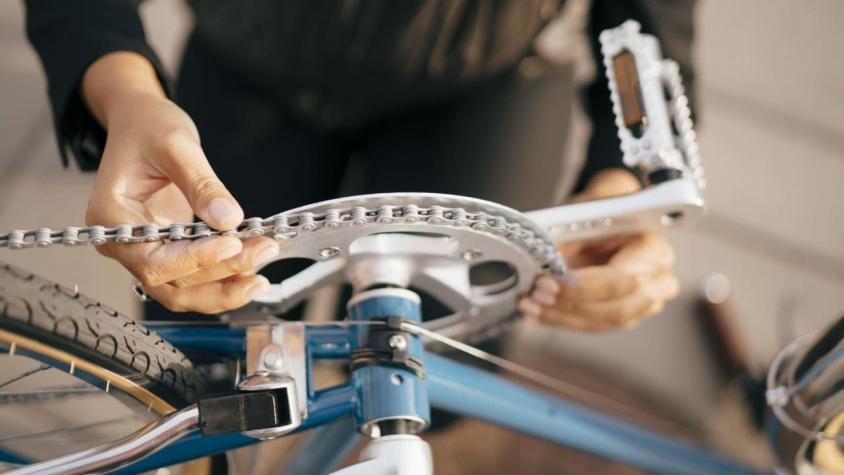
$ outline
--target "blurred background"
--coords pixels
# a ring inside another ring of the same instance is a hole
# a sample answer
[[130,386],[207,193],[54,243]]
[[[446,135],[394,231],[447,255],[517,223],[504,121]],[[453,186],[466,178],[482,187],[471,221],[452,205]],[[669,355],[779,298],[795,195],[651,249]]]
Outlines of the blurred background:
[[[707,217],[692,228],[673,232],[669,236],[677,251],[677,267],[684,293],[660,315],[632,330],[605,334],[581,334],[558,329],[519,327],[516,347],[588,372],[599,381],[619,380],[656,400],[667,401],[686,424],[702,431],[715,445],[729,445],[721,432],[732,417],[724,406],[726,381],[712,347],[701,328],[699,301],[708,275],[719,274],[710,284],[731,284],[725,317],[749,369],[760,375],[781,345],[844,314],[844,194],[844,88],[844,63],[840,59],[840,45],[844,43],[844,3],[837,0],[808,0],[797,3],[785,0],[700,0],[696,14],[697,32],[694,49],[698,78],[699,137],[709,184]],[[81,224],[93,175],[61,167],[54,139],[43,74],[23,31],[23,11],[19,1],[0,1],[0,230]],[[0,259],[70,286],[78,283],[80,290],[132,316],[140,312],[129,291],[130,276],[114,262],[101,257],[92,248],[4,252]],[[189,10],[179,1],[148,0],[141,8],[150,41],[171,72],[175,70],[191,21]],[[578,35],[586,2],[571,2],[559,27],[564,35]],[[581,47],[561,48],[557,55],[583,72],[590,70]],[[568,131],[571,147],[582,153],[589,126],[581,117]]]

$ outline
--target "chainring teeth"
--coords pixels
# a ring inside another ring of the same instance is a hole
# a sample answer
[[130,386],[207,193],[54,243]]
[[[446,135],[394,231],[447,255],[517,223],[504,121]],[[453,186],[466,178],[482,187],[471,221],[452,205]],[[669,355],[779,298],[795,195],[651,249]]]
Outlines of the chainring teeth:
[[[43,228],[28,230],[15,230],[0,237],[0,247],[19,249],[56,245],[73,246],[88,244],[100,245],[112,241],[123,244],[188,239],[217,235],[230,236],[244,239],[266,235],[281,241],[300,239],[323,228],[336,229],[348,226],[374,225],[388,227],[394,224],[411,224],[422,223],[438,227],[469,228],[476,232],[506,237],[524,248],[544,271],[560,274],[564,272],[565,266],[550,237],[540,228],[514,210],[501,206],[509,215],[518,215],[518,221],[482,211],[466,211],[476,202],[489,206],[499,206],[492,203],[458,196],[426,194],[419,196],[454,201],[466,200],[468,207],[423,206],[391,203],[391,198],[399,196],[412,197],[416,194],[360,195],[327,203],[339,204],[370,199],[373,204],[369,206],[334,207],[321,211],[307,211],[308,207],[279,214],[269,218],[248,218],[235,229],[221,232],[209,228],[205,223],[158,225],[148,223],[137,225],[124,224],[111,228],[93,226],[85,228],[69,227],[58,230]],[[317,208],[324,204],[319,203],[311,207]]]
[[[362,206],[346,206],[343,200],[309,206],[264,220],[260,226],[275,229],[275,234],[281,236],[282,255],[313,258],[323,250],[336,249],[337,253],[321,260],[341,258],[352,259],[342,264],[345,269],[358,264],[355,259],[367,253],[355,254],[351,248],[361,239],[384,233],[410,234],[419,233],[441,234],[458,242],[457,251],[444,257],[473,266],[491,261],[505,262],[515,270],[513,283],[482,297],[470,290],[462,305],[452,308],[459,313],[429,322],[425,325],[444,335],[464,340],[480,338],[484,335],[498,333],[514,318],[516,297],[529,290],[537,274],[544,272],[564,274],[565,266],[562,257],[546,231],[517,211],[501,206],[501,214],[491,203],[482,203],[483,207],[475,207],[472,199],[457,197],[440,198],[451,202],[426,206],[403,203],[392,196],[377,196],[367,197],[354,197],[347,199]],[[411,277],[410,285],[431,292],[438,300],[441,296],[429,286],[442,286],[425,277],[426,284]],[[474,249],[482,250],[482,258],[466,258],[462,254]],[[403,255],[425,256],[423,249],[415,248]],[[401,252],[389,253],[385,256],[401,257]],[[345,273],[348,283],[355,271]],[[427,271],[417,270],[417,278]],[[472,289],[480,289],[485,286],[476,287],[467,281]]]
[[[543,268],[550,269],[554,264],[542,253],[554,249],[554,245],[536,237],[534,232],[526,230],[499,217],[491,216],[484,213],[468,213],[461,209],[459,210],[437,211],[421,210],[408,219],[401,215],[378,212],[366,212],[367,218],[375,218],[376,222],[366,221],[354,221],[359,216],[351,210],[339,210],[288,219],[284,227],[274,227],[274,221],[266,220],[261,225],[266,229],[273,225],[273,234],[282,241],[305,238],[310,234],[323,228],[336,229],[347,227],[367,226],[374,227],[371,233],[388,232],[403,225],[422,225],[437,229],[444,227],[460,229],[470,229],[478,233],[503,237],[519,245],[538,260],[545,259],[540,263]],[[244,228],[240,231],[245,231],[249,228]]]
[[[512,288],[482,296],[469,293],[462,302],[467,305],[452,316],[430,322],[444,335],[465,339],[495,331],[514,317],[516,294],[528,291],[536,275],[543,272],[561,275],[565,272],[565,262],[546,230],[520,212],[493,202],[454,195],[423,193],[390,193],[347,197],[306,206],[265,218],[249,218],[233,230],[222,232],[212,229],[204,223],[159,225],[153,224],[125,224],[110,228],[99,226],[53,229],[16,230],[0,237],[0,247],[19,249],[50,246],[54,244],[70,246],[111,242],[122,244],[190,239],[220,235],[247,239],[262,236],[272,237],[279,241],[281,250],[279,258],[304,257],[325,262],[336,257],[351,257],[350,248],[357,239],[382,233],[414,234],[421,233],[439,234],[455,240],[458,254],[443,254],[442,258],[460,261],[469,266],[489,260],[504,262],[515,268],[516,283]],[[483,258],[465,258],[462,253],[483,250]],[[394,249],[395,254],[413,257],[417,249],[401,250]],[[440,289],[451,280],[445,279],[433,285]],[[313,288],[303,288],[301,295],[309,295]],[[434,282],[438,278],[428,275],[429,281]],[[419,276],[428,271],[419,270]]]

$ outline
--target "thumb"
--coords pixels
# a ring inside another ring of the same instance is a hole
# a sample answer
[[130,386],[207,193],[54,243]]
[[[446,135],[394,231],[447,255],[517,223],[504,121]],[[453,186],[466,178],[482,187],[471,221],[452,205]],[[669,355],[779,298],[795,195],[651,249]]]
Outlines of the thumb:
[[167,164],[164,168],[165,174],[181,191],[187,199],[194,213],[211,227],[218,230],[229,230],[234,228],[244,220],[244,214],[242,209],[214,172],[197,141],[191,137],[183,136],[171,140],[169,145]]

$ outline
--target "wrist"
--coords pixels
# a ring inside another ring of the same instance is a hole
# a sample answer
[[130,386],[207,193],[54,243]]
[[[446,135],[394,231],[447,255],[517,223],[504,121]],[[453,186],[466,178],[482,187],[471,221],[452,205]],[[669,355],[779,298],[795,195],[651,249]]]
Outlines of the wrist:
[[628,170],[621,168],[609,168],[597,172],[589,181],[583,193],[593,199],[598,198],[602,198],[627,194],[635,192],[641,189],[641,184],[636,176]]
[[120,111],[125,109],[124,105],[132,102],[138,98],[153,99],[166,99],[166,95],[153,66],[147,59],[137,53],[122,51],[107,54],[98,59],[90,65],[84,74],[81,85],[81,92],[83,100],[92,114],[104,128],[108,129],[109,124]]

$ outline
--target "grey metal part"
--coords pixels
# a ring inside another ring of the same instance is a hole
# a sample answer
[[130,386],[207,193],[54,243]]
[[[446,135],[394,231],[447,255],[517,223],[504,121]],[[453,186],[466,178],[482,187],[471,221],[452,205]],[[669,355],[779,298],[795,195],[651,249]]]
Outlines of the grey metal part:
[[526,216],[542,226],[546,227],[557,242],[562,242],[603,237],[612,235],[681,226],[693,222],[702,216],[705,206],[703,196],[694,182],[687,179],[677,179],[651,186],[633,194],[617,197],[571,204],[526,213]]
[[[338,249],[336,256],[326,261],[316,263],[293,278],[272,287],[254,300],[265,305],[263,311],[284,311],[297,304],[314,289],[330,283],[350,282],[357,291],[378,284],[387,284],[403,287],[413,286],[428,293],[456,311],[454,315],[429,322],[428,327],[452,336],[462,336],[510,317],[515,313],[516,296],[529,290],[536,275],[543,271],[541,263],[513,241],[503,237],[479,233],[468,227],[438,227],[434,229],[423,223],[375,225],[324,231],[310,239],[296,240],[282,243],[281,255],[285,257],[313,257],[326,247]],[[509,287],[494,288],[469,285],[470,266],[493,261],[502,261],[511,265],[516,274]],[[466,251],[472,251],[473,260],[466,261]],[[232,312],[235,317],[247,310]]]
[[238,383],[238,389],[244,391],[256,391],[287,388],[289,407],[279,409],[290,413],[291,419],[289,423],[283,426],[244,432],[245,435],[261,439],[274,438],[292,431],[300,425],[302,420],[308,418],[306,345],[304,327],[301,322],[286,322],[281,324],[251,326],[247,328],[246,377]]
[[7,475],[68,475],[97,473],[115,469],[150,454],[196,429],[199,422],[199,414],[197,406],[193,405],[171,414],[148,425],[142,429],[120,440],[83,451],[6,472]]
[[[663,58],[657,37],[640,33],[640,25],[636,21],[628,20],[618,27],[602,31],[599,37],[617,127],[625,164],[630,167],[639,167],[647,172],[663,168],[684,169],[700,190],[705,188],[702,165],[687,99],[681,80],[677,63]],[[640,93],[647,123],[641,136],[637,137],[624,124],[619,88],[613,65],[613,58],[624,50],[633,54]]]
[[360,454],[359,463],[353,465],[332,473],[333,475],[433,475],[433,466],[431,450],[429,444],[417,436],[413,435],[390,435],[371,440]]
[[[488,233],[482,233],[469,226],[432,226],[424,222],[410,223],[397,222],[389,224],[372,223],[359,226],[320,230],[305,238],[282,242],[281,256],[319,258],[321,249],[333,249],[332,257],[316,263],[299,274],[279,284],[274,284],[251,305],[231,314],[245,319],[258,317],[264,313],[281,313],[302,301],[315,289],[328,284],[347,282],[360,290],[376,284],[389,284],[401,287],[413,286],[430,294],[454,310],[453,315],[426,322],[425,327],[453,338],[463,338],[484,331],[509,320],[515,314],[517,297],[529,291],[537,275],[546,271],[541,260],[511,239]],[[480,200],[448,195],[414,194],[393,194],[369,195],[335,200],[296,209],[290,213],[310,212],[315,214],[328,209],[353,207],[376,208],[385,204],[399,206],[412,200],[430,206],[435,204],[474,211],[474,206],[486,213],[505,216],[507,220],[549,235],[558,242],[675,226],[691,222],[702,214],[704,205],[700,192],[691,180],[675,179],[631,195],[561,206],[523,214],[511,209]],[[470,266],[493,261],[507,262],[515,272],[512,278],[491,286],[471,286],[469,279]]]

